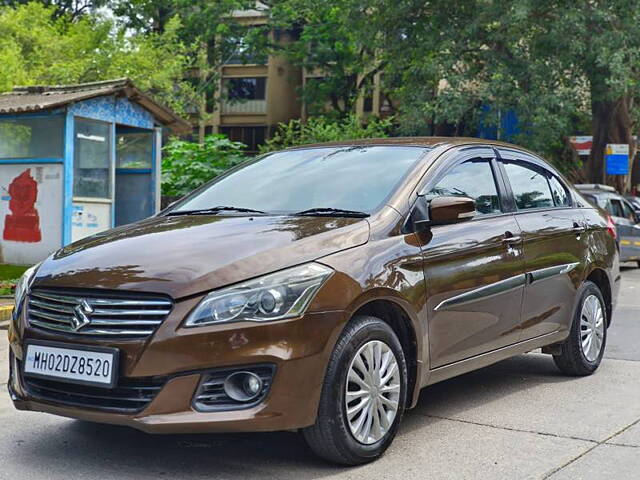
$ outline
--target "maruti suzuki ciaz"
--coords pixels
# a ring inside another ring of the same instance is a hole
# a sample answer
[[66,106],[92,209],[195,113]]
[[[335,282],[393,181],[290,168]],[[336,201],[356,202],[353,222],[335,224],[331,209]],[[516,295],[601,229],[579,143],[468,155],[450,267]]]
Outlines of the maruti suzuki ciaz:
[[554,168],[533,153],[509,144],[464,138],[397,138],[305,146],[263,155],[228,171],[152,218],[95,235],[62,248],[26,273],[16,291],[16,307],[10,329],[10,394],[17,408],[90,421],[130,426],[151,433],[300,431],[314,452],[334,463],[350,465],[365,463],[382,455],[398,432],[404,411],[414,406],[423,387],[537,348],[552,355],[559,369],[569,375],[590,375],[601,362],[620,282],[615,228],[603,213],[587,203]]

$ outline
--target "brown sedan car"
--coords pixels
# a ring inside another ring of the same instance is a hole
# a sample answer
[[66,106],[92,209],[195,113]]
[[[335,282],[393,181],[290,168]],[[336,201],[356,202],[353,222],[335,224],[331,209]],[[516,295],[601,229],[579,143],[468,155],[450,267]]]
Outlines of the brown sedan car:
[[552,355],[560,370],[574,376],[594,373],[601,361],[620,281],[615,233],[601,213],[589,205],[553,168],[532,153],[507,144],[470,139],[410,138],[360,141],[295,148],[251,160],[214,180],[155,217],[90,237],[59,250],[25,275],[18,287],[16,309],[10,331],[11,378],[8,385],[15,407],[97,422],[127,425],[152,433],[300,430],[315,453],[342,465],[363,463],[379,457],[393,440],[405,409],[415,406],[420,388],[537,348]]

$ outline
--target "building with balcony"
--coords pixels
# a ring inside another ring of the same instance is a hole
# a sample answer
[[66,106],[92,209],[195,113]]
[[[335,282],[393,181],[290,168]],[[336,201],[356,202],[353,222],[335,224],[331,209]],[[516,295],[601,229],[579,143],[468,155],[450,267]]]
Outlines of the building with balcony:
[[[249,152],[257,152],[260,145],[272,136],[279,124],[294,119],[305,119],[310,116],[325,113],[332,109],[331,105],[327,105],[325,109],[311,110],[300,97],[300,91],[311,82],[321,82],[325,76],[320,71],[309,71],[293,65],[283,56],[275,55],[248,55],[242,51],[241,41],[240,48],[221,68],[218,88],[212,115],[205,124],[204,134],[221,133],[226,135],[232,140],[247,144]],[[384,116],[390,106],[381,92],[382,74],[378,73],[373,79],[372,84],[356,103],[356,115],[363,117],[370,115]],[[268,22],[268,8],[257,1],[255,9],[234,12],[234,18],[247,29],[265,26]],[[286,44],[297,41],[295,32],[272,29],[268,31],[270,43]]]

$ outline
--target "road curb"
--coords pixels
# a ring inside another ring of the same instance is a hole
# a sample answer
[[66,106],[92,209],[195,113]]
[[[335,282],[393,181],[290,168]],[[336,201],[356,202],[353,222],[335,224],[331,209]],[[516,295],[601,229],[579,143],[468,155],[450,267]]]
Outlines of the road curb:
[[5,305],[0,307],[0,329],[8,329],[9,323],[11,319],[12,314],[14,307],[13,305]]

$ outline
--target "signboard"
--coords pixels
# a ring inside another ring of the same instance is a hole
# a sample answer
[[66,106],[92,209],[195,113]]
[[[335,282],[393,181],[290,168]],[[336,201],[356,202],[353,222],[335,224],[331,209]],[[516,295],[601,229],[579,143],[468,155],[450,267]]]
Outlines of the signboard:
[[76,241],[89,236],[106,230],[111,228],[111,202],[74,201],[73,203],[72,224],[72,242]]
[[591,150],[593,141],[593,136],[573,136],[569,138],[571,144],[574,149],[579,155],[583,155],[587,156],[590,155]]
[[605,151],[606,171],[607,175],[627,175],[629,172],[629,144],[608,144]]
[[29,265],[39,262],[62,245],[62,214],[63,170],[62,164],[33,164],[11,164],[0,165],[0,262]]

